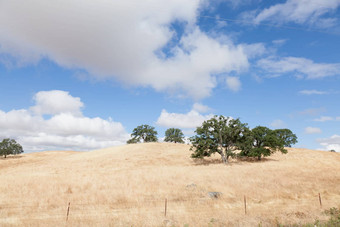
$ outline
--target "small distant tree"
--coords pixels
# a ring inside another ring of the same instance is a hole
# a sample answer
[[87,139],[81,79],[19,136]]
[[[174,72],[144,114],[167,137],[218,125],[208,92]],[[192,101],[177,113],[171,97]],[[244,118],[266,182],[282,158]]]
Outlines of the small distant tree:
[[171,128],[167,129],[165,133],[165,137],[164,141],[166,142],[183,143],[184,143],[184,139],[183,141],[184,136],[183,132],[180,129],[176,128]]
[[235,150],[237,149],[238,145],[242,139],[244,133],[247,129],[246,124],[241,123],[239,119],[232,119],[227,117],[221,116],[216,116],[208,120],[203,122],[202,125],[195,130],[196,135],[190,138],[192,145],[191,149],[193,152],[191,156],[193,158],[199,158],[208,157],[212,154],[217,153],[221,155],[221,158],[224,163],[228,163],[228,158],[235,156]]
[[132,138],[126,142],[129,144],[133,143],[146,142],[157,142],[157,132],[154,127],[147,125],[140,125],[134,129],[131,135]]
[[245,139],[241,145],[239,146],[241,150],[239,156],[257,157],[259,161],[263,157],[269,156],[277,151],[279,151],[285,154],[287,151],[284,146],[289,147],[297,142],[297,138],[295,134],[294,134],[288,129],[282,129],[272,130],[266,127],[262,126],[258,126],[245,133]]
[[5,138],[7,139],[3,139],[1,143],[0,141],[0,155],[4,156],[5,159],[8,155],[12,154],[14,155],[19,154],[24,152],[22,146],[13,139]]

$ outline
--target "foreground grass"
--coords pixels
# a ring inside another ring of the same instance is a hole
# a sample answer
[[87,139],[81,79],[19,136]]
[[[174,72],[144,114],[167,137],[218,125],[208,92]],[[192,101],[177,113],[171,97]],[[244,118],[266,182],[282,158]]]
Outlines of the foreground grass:
[[[240,162],[235,160],[228,166],[221,164],[218,156],[199,162],[194,162],[190,157],[189,145],[150,143],[118,147],[83,153],[73,152],[47,152],[23,155],[19,157],[0,161],[0,226],[59,226],[66,223],[70,226],[258,226],[275,226],[279,224],[284,226],[307,225],[318,220],[320,224],[327,223],[329,217],[322,210],[340,206],[340,157],[338,153],[325,152],[302,149],[290,149],[287,155],[277,154],[261,162]],[[211,199],[207,194],[214,191],[221,192],[222,196],[217,199]],[[244,209],[244,195],[247,202],[247,215]],[[318,192],[322,198],[322,209],[319,203]],[[66,222],[68,203],[70,203],[69,216]],[[167,199],[167,213],[165,217],[165,199]]]
[[[279,223],[277,223],[277,226],[280,227],[339,227],[340,225],[340,211],[338,208],[334,207],[333,207],[328,210],[325,210],[323,213],[331,217],[326,221],[321,221],[317,219],[312,223],[300,224],[287,225]],[[259,226],[262,226],[260,222]]]

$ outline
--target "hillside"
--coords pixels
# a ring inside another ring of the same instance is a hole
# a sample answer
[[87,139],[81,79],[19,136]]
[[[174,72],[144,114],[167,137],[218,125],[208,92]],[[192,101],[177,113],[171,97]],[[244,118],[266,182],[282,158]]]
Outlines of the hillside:
[[[316,219],[323,220],[329,218],[321,212],[332,207],[340,207],[340,154],[313,150],[290,148],[287,155],[276,154],[260,162],[233,161],[230,165],[222,165],[218,156],[197,163],[191,159],[188,145],[161,143],[128,145],[86,152],[55,151],[25,154],[0,160],[0,226],[59,226],[66,222],[67,207],[70,202],[69,217],[67,223],[71,226],[182,226],[186,224],[190,226],[256,226],[260,223],[264,226],[271,226],[280,223],[290,224],[312,222]],[[207,192],[221,192],[222,196],[217,199],[210,198]],[[247,200],[247,215],[244,214],[244,195]],[[165,199],[167,199],[167,217],[164,216]],[[322,208],[320,208],[318,193],[322,196]]]

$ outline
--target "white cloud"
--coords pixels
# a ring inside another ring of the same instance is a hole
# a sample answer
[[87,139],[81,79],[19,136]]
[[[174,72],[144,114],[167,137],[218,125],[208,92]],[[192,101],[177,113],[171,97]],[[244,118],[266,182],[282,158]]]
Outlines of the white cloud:
[[322,133],[321,129],[316,127],[306,127],[305,129],[305,133],[308,134],[318,134]]
[[280,45],[279,46],[284,44],[289,40],[285,39],[279,39],[277,40],[273,40],[272,43],[276,45]]
[[329,116],[322,116],[319,118],[314,119],[314,121],[323,122],[327,121],[331,121],[335,119],[334,118]]
[[332,64],[328,63],[316,63],[311,60],[305,58],[289,57],[285,57],[280,59],[271,57],[262,59],[257,62],[257,66],[263,69],[268,73],[273,74],[277,76],[288,73],[294,73],[298,76],[304,75],[308,79],[316,79],[321,78],[338,75],[340,74],[340,63],[336,63]]
[[329,92],[316,90],[303,90],[299,91],[300,94],[309,95],[320,95],[329,94]]
[[300,112],[299,113],[299,114],[304,115],[318,115],[323,112],[325,112],[325,108],[309,108],[311,109],[306,109]]
[[282,128],[286,125],[285,124],[282,120],[278,119],[276,120],[275,120],[272,122],[271,122],[270,126],[274,128]]
[[45,133],[38,133],[38,134],[30,136],[21,137],[17,140],[22,144],[25,151],[32,151],[55,150],[88,150],[108,147],[112,146],[123,145],[122,141],[112,140],[98,140],[98,138],[88,136],[84,135],[80,135],[62,136],[53,134]]
[[30,111],[23,109],[19,110],[12,110],[8,112],[5,112],[0,110],[0,137],[8,137],[22,135],[24,136],[29,135],[33,132],[37,131],[40,128],[44,121],[44,119],[40,116],[33,115]]
[[235,92],[239,91],[241,88],[241,83],[239,78],[237,77],[232,77],[228,76],[226,79],[226,84],[229,89]]
[[33,99],[35,100],[36,104],[35,106],[31,107],[31,110],[35,113],[39,115],[46,114],[51,114],[53,115],[63,113],[68,113],[76,115],[81,115],[81,111],[80,109],[85,105],[81,102],[79,97],[72,97],[68,92],[57,90],[54,90],[50,91],[41,91],[35,94]]
[[[98,117],[94,118],[89,118],[82,115],[81,108],[83,104],[79,98],[73,97],[67,92],[54,90],[55,91],[48,91],[38,92],[35,96],[36,105],[27,110],[23,109],[6,112],[0,110],[0,138],[10,137],[17,139],[26,151],[57,150],[87,150],[111,146],[115,145],[124,144],[129,137],[121,123],[115,122],[111,119],[104,120]],[[42,114],[49,114],[52,116],[47,119],[43,118]]]
[[318,139],[317,141],[323,146],[327,149],[325,150],[334,150],[338,152],[340,152],[340,135],[334,135],[329,138]]
[[200,103],[194,103],[193,107],[193,111],[194,110],[201,113],[205,113],[210,111],[213,110],[209,107]]
[[257,14],[254,18],[254,23],[260,23],[263,21],[270,21],[276,23],[284,23],[293,22],[299,24],[307,24],[322,27],[324,28],[333,26],[336,24],[336,20],[333,18],[328,18],[322,17],[325,15],[335,11],[340,5],[340,0],[288,0],[285,3],[277,4],[263,10]]
[[[199,99],[210,95],[217,82],[213,75],[220,74],[227,74],[232,71],[237,73],[248,68],[248,57],[244,45],[234,45],[230,40],[226,41],[219,37],[212,38],[198,28],[196,21],[201,7],[209,5],[206,0],[156,0],[144,1],[134,0],[130,1],[120,0],[113,1],[99,0],[94,2],[89,0],[66,0],[54,1],[34,0],[30,1],[16,0],[0,1],[0,54],[10,56],[20,63],[35,63],[42,58],[47,58],[64,67],[85,69],[92,75],[98,78],[112,78],[127,84],[137,86],[150,86],[159,91],[178,91],[184,95]],[[171,23],[178,22],[183,22],[184,34],[177,34],[171,27]],[[169,43],[173,44],[167,50],[169,57],[162,51]],[[178,43],[171,42],[175,36],[179,38]]]
[[267,49],[263,43],[256,43],[252,44],[243,44],[242,46],[244,50],[245,53],[247,54],[248,58],[255,58],[265,54],[268,50]]
[[158,125],[164,127],[168,127],[168,128],[172,127],[186,129],[195,128],[201,126],[202,123],[206,120],[211,119],[214,115],[210,114],[206,115],[202,115],[198,112],[194,110],[192,110],[189,112],[185,114],[175,113],[169,113],[165,110],[162,110],[161,114],[158,119],[156,123]]
[[322,116],[320,117],[312,120],[315,121],[321,122],[330,121],[340,121],[340,117],[334,117],[326,116]]

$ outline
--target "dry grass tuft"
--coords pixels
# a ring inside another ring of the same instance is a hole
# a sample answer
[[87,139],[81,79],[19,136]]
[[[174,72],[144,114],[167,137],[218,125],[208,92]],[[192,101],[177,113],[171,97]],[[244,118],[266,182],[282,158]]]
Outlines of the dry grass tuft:
[[[193,161],[190,157],[189,145],[163,143],[149,143],[109,148],[85,153],[59,151],[25,154],[18,158],[0,159],[0,226],[59,226],[66,223],[67,206],[70,201],[70,215],[67,223],[72,226],[248,226],[272,226],[278,223],[293,224],[313,223],[315,219],[323,220],[327,219],[322,210],[340,206],[340,155],[336,153],[291,148],[287,155],[277,154],[261,162],[243,162],[235,160],[228,166],[221,164],[218,156],[202,161]],[[211,199],[207,192],[222,192],[221,198]],[[167,216],[164,218],[164,205],[166,197],[168,201]],[[247,215],[244,214],[244,195],[247,199]],[[321,193],[323,205],[320,209],[318,193]]]

